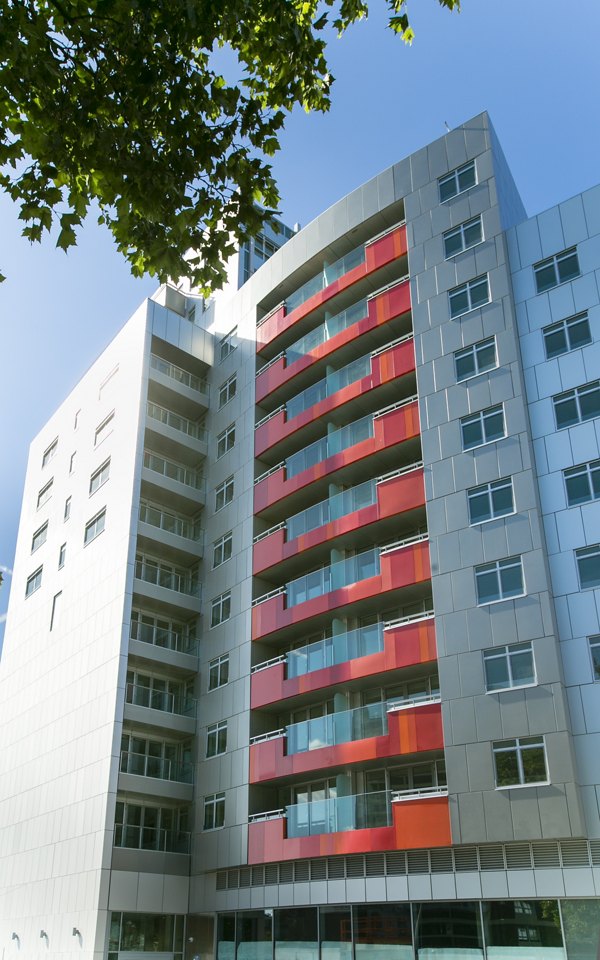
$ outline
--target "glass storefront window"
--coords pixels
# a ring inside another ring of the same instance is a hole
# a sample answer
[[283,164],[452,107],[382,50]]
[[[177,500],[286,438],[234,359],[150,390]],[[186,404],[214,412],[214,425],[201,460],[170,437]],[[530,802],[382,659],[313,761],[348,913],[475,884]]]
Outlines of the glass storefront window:
[[515,900],[513,901],[491,901],[483,904],[484,926],[488,960],[503,960],[509,958],[528,960],[565,960],[558,904],[556,900],[535,901],[531,900]]
[[321,960],[352,960],[352,942],[351,907],[320,907],[320,916]]
[[218,915],[217,930],[216,955],[216,960],[234,960],[235,954],[235,913],[223,914]]
[[316,908],[301,908],[297,909],[279,910],[275,912],[275,947],[274,960],[319,960],[318,921]]
[[566,953],[568,960],[597,960],[600,955],[600,900],[596,899],[561,900],[561,909],[566,947]]
[[413,960],[410,908],[409,904],[376,904],[354,906],[354,926],[355,956],[356,960],[407,960]]
[[121,917],[120,952],[173,952],[174,917],[170,915],[123,913]]
[[441,958],[452,958],[452,960],[470,960],[470,958],[484,958],[479,903],[459,903],[439,902],[414,904],[413,909],[416,954],[417,960],[431,960]]
[[273,911],[249,911],[247,912],[238,912],[237,917],[236,939],[237,943],[237,955],[236,960],[271,960],[272,954],[272,925]]

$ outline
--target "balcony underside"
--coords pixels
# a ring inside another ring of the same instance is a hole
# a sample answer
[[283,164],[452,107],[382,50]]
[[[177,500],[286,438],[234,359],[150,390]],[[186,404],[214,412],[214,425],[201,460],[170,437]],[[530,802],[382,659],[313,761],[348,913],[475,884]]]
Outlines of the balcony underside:
[[170,801],[183,801],[191,803],[193,792],[193,784],[142,776],[120,772],[118,780],[118,788],[119,794],[127,794],[129,800],[133,797],[150,798],[158,798]]

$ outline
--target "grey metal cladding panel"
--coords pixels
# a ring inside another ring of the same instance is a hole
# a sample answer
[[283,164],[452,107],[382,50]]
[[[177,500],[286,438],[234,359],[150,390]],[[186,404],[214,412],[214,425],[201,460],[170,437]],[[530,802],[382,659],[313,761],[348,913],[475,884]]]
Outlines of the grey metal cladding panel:
[[514,834],[515,840],[530,840],[541,839],[542,835],[537,789],[511,790],[511,811],[513,823]]
[[[479,741],[490,741],[497,740],[502,738],[502,709],[500,699],[491,695],[483,694],[473,699],[476,722],[477,737]],[[480,690],[482,685],[480,678]],[[481,655],[479,658],[481,662]]]
[[413,192],[413,188],[410,159],[407,158],[393,165],[391,169],[393,178],[394,188],[395,195],[397,199],[407,196]]
[[457,799],[460,827],[460,843],[466,843],[475,842],[486,835],[486,829],[483,798],[482,792],[472,792],[470,793],[458,793]]
[[509,797],[504,791],[488,790],[483,794],[483,800],[486,823],[486,838],[489,842],[513,839],[513,823],[511,813],[511,805]]

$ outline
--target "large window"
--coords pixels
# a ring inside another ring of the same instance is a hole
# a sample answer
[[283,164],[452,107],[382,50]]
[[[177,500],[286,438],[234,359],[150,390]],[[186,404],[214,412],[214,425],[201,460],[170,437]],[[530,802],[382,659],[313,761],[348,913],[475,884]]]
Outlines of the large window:
[[482,605],[524,595],[524,586],[521,556],[517,556],[476,566],[475,571],[477,599],[477,604]]
[[537,293],[541,293],[558,285],[572,280],[580,275],[580,271],[576,248],[572,247],[560,253],[541,261],[534,265],[534,271]]
[[403,960],[412,956],[412,940],[410,904],[361,904],[353,907],[353,928],[356,960]]
[[444,202],[472,187],[476,182],[476,174],[475,161],[472,160],[456,169],[438,180],[440,200],[440,202]]
[[476,414],[462,418],[461,425],[463,450],[467,450],[505,437],[505,427],[503,406],[500,404],[481,411]]
[[53,489],[53,477],[41,488],[38,494],[37,501],[37,510],[42,506],[51,498]]
[[182,955],[183,947],[184,916],[153,914],[112,912],[111,919],[109,950],[109,957],[118,952],[146,952],[174,954],[176,959]]
[[217,436],[217,447],[216,456],[218,460],[221,457],[226,453],[232,449],[235,443],[235,424],[231,424]]
[[[482,904],[487,954],[489,958],[526,958],[530,955],[535,958],[561,960],[565,957],[558,905],[556,901],[540,900],[513,900],[511,901],[492,901]],[[586,955],[568,953],[569,957],[584,959]]]
[[318,960],[319,954],[319,942],[317,908],[313,907],[303,907],[287,911],[279,910],[275,913],[274,931],[275,949],[274,960],[305,960]]
[[600,381],[596,380],[572,390],[566,391],[553,397],[553,402],[557,428],[559,429],[571,426],[600,416]]
[[42,468],[46,466],[53,458],[57,452],[58,442],[58,438],[55,438],[51,444],[47,447],[43,454],[42,461]]
[[229,677],[229,655],[225,654],[209,662],[209,669],[208,690],[211,691],[227,684]]
[[454,229],[447,231],[443,234],[445,257],[447,259],[474,246],[482,241],[483,237],[481,217],[480,215]]
[[28,597],[40,588],[42,581],[42,573],[43,567],[41,566],[27,578],[26,585],[25,597]]
[[448,292],[450,313],[450,317],[454,319],[490,301],[488,278],[486,274],[458,286]]
[[514,506],[512,478],[506,478],[475,487],[467,491],[470,524],[473,525],[514,513]]
[[112,431],[113,427],[113,422],[115,414],[114,409],[97,427],[95,431],[94,442],[94,446],[98,446]]
[[110,456],[104,463],[93,472],[90,478],[89,489],[89,495],[91,495],[105,483],[109,479],[110,471]]
[[224,826],[225,814],[225,793],[218,793],[204,797],[204,815],[203,830],[212,830],[220,828]]
[[581,589],[594,588],[600,586],[600,543],[586,548],[582,548],[575,551],[575,556],[578,570]]
[[496,787],[506,787],[531,784],[543,784],[548,782],[548,776],[546,763],[545,748],[543,737],[526,737],[494,742],[493,749],[496,783]]
[[600,460],[596,460],[563,470],[568,505],[572,506],[600,499]]
[[210,758],[225,754],[227,747],[227,721],[221,721],[207,727],[206,748],[206,757]]
[[219,345],[219,362],[223,362],[236,348],[237,344],[237,327],[235,327],[220,340]]
[[231,594],[228,590],[227,592],[215,598],[211,601],[211,627],[214,627],[226,621],[230,618],[231,608]]
[[219,409],[223,407],[227,403],[236,395],[237,383],[237,375],[234,374],[226,380],[221,386],[219,390]]
[[495,337],[491,337],[458,351],[454,355],[457,382],[460,382],[497,367],[497,361]]
[[48,529],[48,520],[42,526],[35,531],[32,538],[31,553],[34,553],[38,549],[46,542]]
[[229,532],[213,543],[213,569],[221,565],[232,557],[232,532]]
[[548,359],[558,356],[585,345],[591,342],[591,331],[587,312],[583,312],[577,315],[567,318],[544,328],[543,332],[546,355]]
[[233,500],[234,492],[234,479],[232,475],[215,488],[215,512],[218,511]]
[[103,509],[90,520],[85,526],[84,541],[84,546],[94,539],[105,529],[106,509]]
[[535,675],[533,651],[531,642],[523,642],[490,649],[484,651],[484,660],[486,687],[486,691],[491,692],[535,684]]

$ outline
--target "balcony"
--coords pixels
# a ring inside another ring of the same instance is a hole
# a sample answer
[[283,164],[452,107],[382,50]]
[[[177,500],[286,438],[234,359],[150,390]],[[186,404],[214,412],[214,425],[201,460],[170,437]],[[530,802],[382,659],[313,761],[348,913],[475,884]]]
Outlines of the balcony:
[[427,534],[424,534],[382,547],[375,548],[306,575],[256,599],[252,606],[252,638],[255,640],[311,618],[337,610],[342,610],[359,601],[382,596],[393,591],[430,580],[431,575]]
[[167,853],[190,854],[190,832],[176,831],[156,828],[115,824],[114,847]]
[[128,682],[126,692],[126,703],[152,710],[189,717],[195,717],[196,707],[196,701],[182,693],[174,693],[163,690],[154,690],[147,686]]
[[206,380],[159,356],[151,353],[150,360],[150,391],[152,398],[168,406],[173,401],[192,417],[197,416],[200,411],[208,409],[209,403],[209,392],[208,385]]
[[[399,444],[417,438],[420,432],[417,398],[410,399],[385,408],[338,429],[298,452],[257,478],[254,487],[254,514],[264,514],[285,498],[289,498],[288,505],[290,510],[294,510],[294,504],[305,498],[301,492],[319,480],[325,489],[326,477],[331,483],[336,477],[339,483],[348,475],[368,457],[390,451]],[[408,456],[413,452],[413,460],[415,451],[407,449]]]
[[364,396],[374,389],[378,390],[379,403],[397,399],[402,385],[404,394],[415,389],[414,376],[401,385],[395,381],[415,371],[414,348],[412,334],[406,336],[356,360],[307,388],[257,424],[255,434],[255,456],[260,457],[268,450],[277,449],[287,441],[287,446],[301,429],[304,433],[318,421],[343,405],[349,405],[348,410],[354,409]]
[[193,519],[164,510],[160,506],[141,500],[139,511],[138,542],[141,548],[149,547],[151,549],[157,544],[171,552],[186,554],[188,559],[195,560],[202,554],[201,543],[203,532],[198,519]]
[[259,323],[257,330],[257,352],[259,353],[307,315],[343,291],[349,289],[377,270],[406,254],[407,250],[405,225],[399,224],[350,252],[333,264],[325,264],[320,272],[287,297],[287,301],[269,314]]
[[194,567],[190,569],[183,568],[163,560],[143,555],[138,555],[135,562],[134,577],[135,575],[134,591],[149,600],[185,609],[192,613],[200,613],[201,607],[201,594],[198,569]]
[[161,405],[149,400],[146,406],[146,428],[153,434],[153,445],[161,444],[165,448],[163,452],[169,457],[176,456],[193,457],[206,456],[208,435],[201,421],[194,421]]
[[[198,641],[194,633],[183,624],[174,625],[166,620],[163,626],[160,621],[151,614],[145,616],[142,612],[133,611],[130,629],[130,638],[145,644],[195,657],[198,651]],[[132,619],[135,615],[139,619]]]
[[174,684],[170,683],[171,689],[165,689],[168,682],[162,681],[163,689],[152,689],[152,678],[146,678],[146,683],[128,681],[126,685],[124,719],[134,724],[162,731],[167,730],[177,734],[194,735],[196,726],[196,701],[186,693],[185,684],[179,684],[179,689],[173,689]]
[[336,685],[345,685],[355,680],[434,661],[437,656],[433,612],[410,616],[387,624],[379,623],[330,637],[294,650],[283,656],[254,667],[251,676],[251,708],[257,709],[276,704],[289,698]]
[[205,503],[206,493],[206,484],[201,470],[195,469],[170,458],[161,455],[151,450],[145,449],[143,457],[142,479],[144,484],[144,491],[155,499],[161,500],[165,492],[169,494],[169,503],[185,511],[194,511]]
[[[260,404],[268,396],[275,395],[288,383],[317,364],[324,365],[326,359],[353,341],[395,319],[405,316],[411,309],[409,280],[405,277],[383,290],[353,304],[345,310],[326,320],[287,348],[262,367],[256,374],[256,402]],[[401,331],[396,323],[393,330],[399,335]]]
[[191,763],[180,762],[161,757],[156,757],[125,751],[121,752],[120,773],[140,777],[156,779],[186,784],[193,784],[193,767]]

